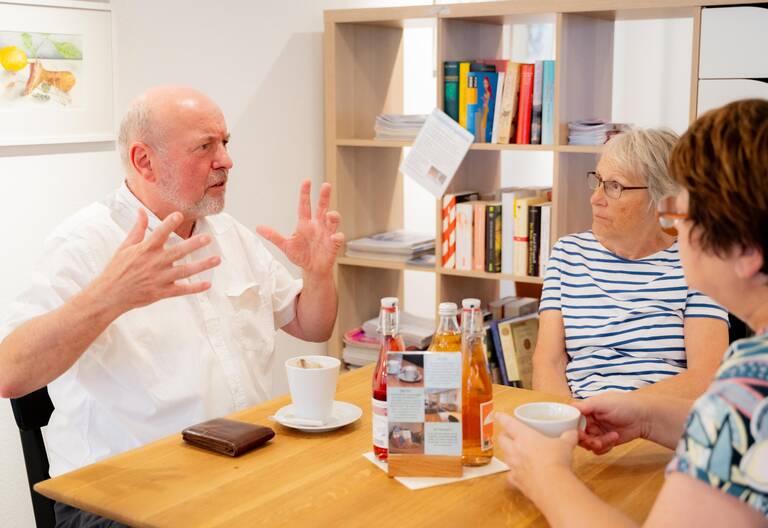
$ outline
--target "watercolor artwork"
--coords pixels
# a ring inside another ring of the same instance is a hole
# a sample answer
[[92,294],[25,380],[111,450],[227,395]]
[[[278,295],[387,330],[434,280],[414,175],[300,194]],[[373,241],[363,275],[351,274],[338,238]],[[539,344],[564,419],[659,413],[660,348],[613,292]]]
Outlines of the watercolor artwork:
[[83,72],[83,35],[4,31],[0,28],[0,110],[21,110],[34,107],[39,108],[53,108],[78,107],[83,105]]

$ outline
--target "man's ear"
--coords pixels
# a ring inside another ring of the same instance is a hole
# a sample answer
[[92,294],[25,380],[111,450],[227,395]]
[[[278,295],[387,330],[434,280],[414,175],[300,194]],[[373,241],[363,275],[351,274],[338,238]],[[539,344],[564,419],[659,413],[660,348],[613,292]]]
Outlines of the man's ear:
[[740,254],[736,256],[735,265],[735,271],[737,276],[742,279],[748,279],[753,277],[760,272],[764,264],[764,256],[761,250],[754,247],[747,247],[742,250]]
[[141,142],[134,142],[129,149],[129,157],[130,163],[136,173],[144,180],[150,182],[154,182],[156,179],[152,158],[154,153],[151,147]]

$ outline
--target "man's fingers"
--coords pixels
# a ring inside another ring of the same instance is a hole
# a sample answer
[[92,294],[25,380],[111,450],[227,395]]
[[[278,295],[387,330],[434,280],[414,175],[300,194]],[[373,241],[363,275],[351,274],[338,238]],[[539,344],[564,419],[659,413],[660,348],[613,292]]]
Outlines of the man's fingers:
[[331,185],[326,182],[321,185],[319,195],[316,214],[317,219],[322,222],[326,215],[327,210],[329,205],[331,192]]
[[260,225],[256,227],[256,230],[259,235],[268,240],[282,251],[285,246],[286,240],[285,238],[273,229],[269,227]]
[[163,298],[175,297],[200,293],[210,289],[211,283],[207,281],[199,281],[201,282],[185,283],[177,283],[172,285],[166,292]]
[[174,282],[186,278],[187,278],[217,266],[221,263],[221,258],[218,256],[215,256],[187,264],[173,266],[168,275],[168,282]]
[[330,238],[334,244],[334,246],[337,251],[343,246],[345,239],[345,235],[342,233],[334,233],[334,234],[330,236]]
[[336,211],[331,211],[326,213],[324,219],[326,228],[332,233],[336,232],[340,224],[341,220],[341,215]]
[[300,194],[298,212],[299,220],[311,220],[311,204],[310,200],[311,184],[310,180],[306,180],[302,182],[300,189]]
[[149,245],[153,247],[162,247],[165,243],[171,233],[180,226],[184,219],[182,213],[178,212],[174,212],[167,216],[163,221],[151,234],[148,239]]
[[205,234],[197,235],[166,249],[165,253],[167,262],[172,263],[197,250],[210,244],[212,239],[209,235]]
[[146,230],[147,229],[148,221],[147,215],[144,209],[140,208],[139,207],[137,219],[131,230],[121,245],[119,249],[122,249],[131,245],[137,244],[143,241]]

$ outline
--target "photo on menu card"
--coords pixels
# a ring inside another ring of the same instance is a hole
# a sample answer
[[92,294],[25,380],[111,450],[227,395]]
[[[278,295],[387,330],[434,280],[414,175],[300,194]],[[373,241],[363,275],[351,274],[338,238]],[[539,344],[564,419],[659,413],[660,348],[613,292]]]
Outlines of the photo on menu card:
[[403,353],[389,353],[388,360],[388,417],[389,449],[391,454],[460,456],[462,437],[461,410],[461,353],[425,352]]

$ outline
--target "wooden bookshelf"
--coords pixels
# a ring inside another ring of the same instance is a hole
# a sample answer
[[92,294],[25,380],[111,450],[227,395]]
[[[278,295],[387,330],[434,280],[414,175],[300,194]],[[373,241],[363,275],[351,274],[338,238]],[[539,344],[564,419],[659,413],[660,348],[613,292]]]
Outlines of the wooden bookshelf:
[[[408,27],[430,24],[436,32],[436,105],[442,109],[443,61],[485,58],[504,59],[504,42],[512,25],[546,21],[554,24],[555,93],[554,98],[554,145],[473,145],[447,192],[471,188],[487,193],[501,188],[500,155],[507,151],[549,152],[553,158],[552,238],[550,244],[563,235],[587,229],[591,224],[590,193],[582,176],[595,167],[604,147],[567,145],[567,123],[576,119],[611,115],[614,25],[616,20],[689,18],[693,23],[690,120],[694,120],[697,92],[700,12],[702,6],[738,4],[735,0],[706,1],[626,0],[516,0],[495,2],[326,11],[324,36],[325,176],[334,188],[331,207],[342,213],[342,228],[348,240],[403,227],[403,176],[398,172],[403,149],[412,145],[410,141],[373,140],[375,117],[382,113],[403,113],[404,84],[403,61],[403,32]],[[541,295],[542,278],[414,266],[397,262],[341,257],[335,270],[340,300],[336,328],[327,348],[330,355],[341,357],[343,332],[378,314],[379,298],[392,295],[403,297],[404,271],[424,272],[435,278],[436,304],[443,300],[459,301],[463,297],[478,297],[485,303],[498,297],[500,281],[514,281],[519,295]],[[436,262],[441,262],[439,203],[436,209]]]

